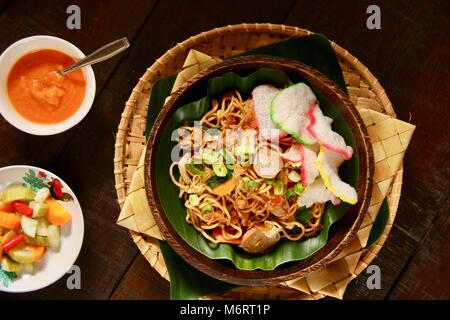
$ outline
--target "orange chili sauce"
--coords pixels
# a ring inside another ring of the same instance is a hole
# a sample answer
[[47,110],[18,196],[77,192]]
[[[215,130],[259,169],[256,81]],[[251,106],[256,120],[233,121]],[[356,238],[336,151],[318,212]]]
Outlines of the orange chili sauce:
[[72,116],[80,107],[84,98],[86,90],[86,82],[83,74],[81,70],[74,71],[64,76],[59,75],[55,71],[64,69],[75,63],[75,60],[69,56],[59,51],[48,49],[45,49],[29,53],[23,56],[15,63],[8,76],[7,85],[7,90],[10,101],[18,113],[28,120],[38,123],[45,124],[52,124],[61,122]]

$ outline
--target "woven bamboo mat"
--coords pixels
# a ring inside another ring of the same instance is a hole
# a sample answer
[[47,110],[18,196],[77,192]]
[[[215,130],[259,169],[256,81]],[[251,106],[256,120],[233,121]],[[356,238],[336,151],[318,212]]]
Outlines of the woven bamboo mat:
[[[238,288],[222,296],[204,297],[214,299],[317,299],[327,295],[341,299],[348,283],[366,268],[375,257],[386,240],[394,220],[401,191],[402,179],[401,161],[403,153],[390,154],[390,144],[400,143],[404,153],[414,128],[388,122],[395,116],[393,108],[383,89],[370,71],[348,52],[333,42],[332,45],[339,59],[351,100],[362,112],[363,118],[368,128],[373,127],[371,138],[378,162],[385,164],[382,172],[392,173],[389,179],[381,175],[375,178],[378,187],[373,196],[388,194],[390,213],[388,225],[379,241],[369,249],[364,249],[370,227],[381,203],[382,198],[374,202],[356,242],[345,251],[328,267],[307,278],[275,286]],[[125,105],[116,138],[114,163],[117,195],[119,203],[125,213],[146,208],[125,208],[138,202],[125,201],[128,193],[142,188],[140,179],[132,179],[137,168],[142,168],[141,156],[145,143],[145,130],[147,107],[152,83],[161,77],[179,73],[183,68],[188,69],[205,67],[194,62],[202,61],[206,66],[215,61],[208,61],[207,57],[222,58],[294,36],[311,35],[310,31],[295,27],[267,24],[242,24],[212,30],[190,38],[172,48],[151,66],[140,79]],[[168,279],[168,274],[155,237],[158,238],[157,232],[148,220],[142,221],[131,220],[126,214],[121,216],[122,221],[126,222],[134,241],[149,262],[164,278]],[[200,53],[186,59],[192,48],[208,55],[204,56]],[[384,118],[379,112],[386,114]],[[386,144],[386,139],[392,143]]]

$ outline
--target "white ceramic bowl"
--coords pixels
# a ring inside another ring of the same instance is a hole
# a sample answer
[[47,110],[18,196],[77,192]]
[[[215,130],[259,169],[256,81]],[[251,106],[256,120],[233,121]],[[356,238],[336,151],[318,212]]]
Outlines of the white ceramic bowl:
[[7,48],[0,57],[0,113],[9,123],[18,129],[27,133],[44,136],[57,134],[66,131],[79,123],[88,113],[93,103],[96,89],[96,83],[93,70],[90,66],[82,68],[82,71],[86,80],[86,93],[80,108],[69,118],[62,122],[55,124],[42,124],[31,122],[20,115],[13,107],[8,96],[7,89],[7,81],[9,73],[13,66],[21,57],[30,52],[42,49],[53,49],[64,53],[78,60],[85,56],[82,51],[68,41],[52,36],[32,36],[18,41]]
[[3,281],[0,281],[0,291],[9,292],[25,292],[34,291],[48,286],[64,276],[66,272],[70,270],[78,256],[82,246],[84,234],[84,221],[82,211],[79,203],[75,195],[68,185],[61,179],[47,170],[41,169],[36,167],[20,165],[0,168],[0,193],[10,184],[20,182],[27,171],[32,169],[37,175],[39,171],[45,172],[48,177],[59,179],[63,186],[63,191],[69,193],[72,197],[74,201],[60,202],[69,212],[72,216],[71,222],[61,227],[61,244],[58,252],[47,250],[42,260],[36,264],[34,274],[30,275],[24,274],[13,280],[6,285]]

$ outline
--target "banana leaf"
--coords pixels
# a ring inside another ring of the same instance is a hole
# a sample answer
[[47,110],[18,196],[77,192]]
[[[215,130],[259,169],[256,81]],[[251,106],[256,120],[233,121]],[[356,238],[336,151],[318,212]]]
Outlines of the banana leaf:
[[382,204],[380,208],[376,218],[372,226],[366,246],[366,248],[368,248],[378,241],[382,234],[383,234],[386,227],[390,212],[387,200],[385,199]]
[[295,60],[314,68],[332,80],[347,94],[347,89],[341,69],[334,51],[328,39],[323,34],[315,34],[308,36],[290,38],[286,40],[251,50],[245,52],[231,57],[230,58],[241,56],[254,55],[265,55],[282,57],[283,58]]
[[236,287],[235,285],[220,281],[205,274],[192,267],[183,259],[164,241],[159,241],[160,248],[167,266],[170,278],[171,289],[170,294],[170,298],[173,300],[194,300],[207,294],[219,294],[224,293]]
[[[189,244],[204,255],[212,259],[231,261],[240,270],[272,270],[287,262],[302,260],[310,256],[322,248],[327,242],[330,227],[337,221],[342,218],[350,206],[346,203],[338,206],[326,205],[322,223],[324,227],[317,236],[301,241],[282,240],[272,251],[259,255],[249,254],[240,248],[229,244],[213,244],[196,231],[194,227],[185,221],[186,211],[184,200],[173,197],[178,193],[178,187],[171,183],[168,175],[172,151],[176,144],[172,139],[172,132],[183,125],[189,125],[195,120],[200,120],[205,113],[210,110],[212,98],[219,97],[234,89],[239,90],[243,96],[248,96],[252,89],[259,84],[271,84],[278,87],[302,81],[303,79],[288,76],[282,71],[262,68],[255,71],[249,75],[244,77],[232,72],[210,79],[207,84],[207,96],[203,98],[180,107],[171,117],[162,132],[160,140],[156,146],[156,161],[158,168],[153,172],[156,182],[157,195],[168,219],[180,236]],[[321,109],[325,114],[333,119],[333,129],[342,135],[348,144],[356,151],[355,141],[348,126],[342,116],[333,104],[319,92],[315,92],[320,102]],[[354,156],[341,167],[340,174],[343,180],[355,187],[358,176],[358,155],[355,151]]]
[[171,92],[173,85],[176,79],[176,76],[165,77],[160,79],[153,84],[150,97],[148,111],[147,115],[146,130],[146,139],[148,139],[152,127],[160,111],[164,104],[165,100]]

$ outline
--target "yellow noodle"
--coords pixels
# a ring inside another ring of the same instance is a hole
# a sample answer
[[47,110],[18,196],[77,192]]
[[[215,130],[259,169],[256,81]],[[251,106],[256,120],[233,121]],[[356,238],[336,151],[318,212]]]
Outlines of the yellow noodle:
[[[189,179],[185,180],[181,177],[177,179],[174,173],[174,169],[179,163],[173,162],[169,169],[169,174],[173,183],[180,189],[179,196],[185,198],[186,216],[186,222],[190,224],[207,239],[215,243],[232,243],[239,244],[242,236],[247,230],[256,225],[268,222],[280,229],[280,236],[295,241],[314,235],[322,228],[321,221],[324,205],[316,203],[311,209],[313,218],[305,224],[295,221],[295,214],[299,209],[296,202],[291,203],[287,214],[281,218],[271,214],[268,203],[274,198],[273,187],[257,175],[252,166],[235,165],[234,176],[237,182],[235,189],[229,195],[221,196],[215,194],[205,177],[196,176],[187,171]],[[203,117],[200,121],[202,127],[219,129],[223,140],[227,129],[247,129],[246,120],[251,120],[253,104],[251,99],[244,100],[239,92],[235,91],[217,100],[212,100],[212,108]],[[209,136],[199,145],[196,137],[201,129],[185,126],[178,128],[186,133],[178,141],[182,149],[192,151],[206,147],[215,142],[215,137]],[[278,146],[267,142],[259,144],[255,151],[262,147],[267,147],[281,153],[295,141],[294,137],[288,136],[280,139]],[[247,177],[260,184],[256,189],[243,192],[239,185],[243,177]],[[199,194],[199,206],[192,206],[187,198],[190,193]],[[282,171],[279,176],[286,182],[288,171],[293,167],[288,163],[284,163]],[[206,205],[210,205],[213,209],[208,212],[201,210]],[[192,160],[200,160],[201,157],[192,157]]]

